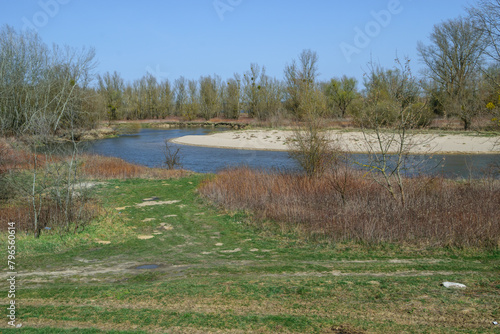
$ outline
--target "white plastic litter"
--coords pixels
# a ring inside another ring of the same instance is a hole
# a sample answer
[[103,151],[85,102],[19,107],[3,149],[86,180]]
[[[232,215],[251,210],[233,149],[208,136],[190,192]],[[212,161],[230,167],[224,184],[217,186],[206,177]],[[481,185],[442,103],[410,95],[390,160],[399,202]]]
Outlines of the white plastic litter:
[[441,285],[447,288],[466,288],[466,285],[460,283],[450,282],[443,282]]

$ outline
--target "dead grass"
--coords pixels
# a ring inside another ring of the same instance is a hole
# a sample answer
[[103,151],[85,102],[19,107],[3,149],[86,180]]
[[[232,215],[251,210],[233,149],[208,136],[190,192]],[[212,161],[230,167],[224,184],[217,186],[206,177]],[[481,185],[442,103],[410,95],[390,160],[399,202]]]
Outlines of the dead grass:
[[105,157],[97,155],[83,155],[82,158],[83,162],[81,167],[81,171],[84,176],[89,178],[104,179],[117,179],[140,178],[166,179],[173,178],[178,178],[190,175],[191,172],[183,170],[170,170],[158,168],[150,168],[129,163],[119,158],[111,157]]
[[[38,228],[40,230],[57,228],[60,232],[72,230],[77,230],[85,225],[89,221],[98,216],[102,211],[101,205],[96,201],[91,199],[87,199],[79,201],[75,201],[72,205],[67,208],[63,207],[55,201],[49,199],[45,199],[42,206],[37,208]],[[34,208],[26,202],[22,203],[10,203],[0,207],[0,231],[6,231],[9,222],[16,222],[16,229],[24,231],[34,231]],[[70,225],[65,222],[74,222]]]
[[[464,131],[464,127],[463,123],[460,119],[453,117],[448,118],[434,118],[430,123],[428,127],[431,129],[451,130],[460,131]],[[474,131],[491,131],[498,130],[498,128],[492,120],[492,115],[481,115],[481,116],[473,118],[470,129]]]
[[35,158],[37,168],[41,168],[45,167],[47,163],[58,161],[58,157],[52,157],[49,159],[45,154],[34,154],[24,149],[16,149],[14,145],[21,145],[20,143],[4,138],[0,138],[0,175],[10,170],[18,170],[33,169],[35,165]]
[[372,244],[397,242],[422,246],[499,248],[500,244],[500,185],[498,181],[491,180],[463,183],[439,178],[421,177],[408,179],[404,181],[408,197],[406,207],[395,201],[376,183],[365,177],[359,172],[352,170],[342,175],[328,174],[316,178],[284,173],[271,174],[246,168],[224,170],[214,178],[204,182],[198,191],[214,202],[232,210],[252,210],[258,218],[279,221],[284,229],[298,227],[312,237],[326,237],[335,241],[355,241]]

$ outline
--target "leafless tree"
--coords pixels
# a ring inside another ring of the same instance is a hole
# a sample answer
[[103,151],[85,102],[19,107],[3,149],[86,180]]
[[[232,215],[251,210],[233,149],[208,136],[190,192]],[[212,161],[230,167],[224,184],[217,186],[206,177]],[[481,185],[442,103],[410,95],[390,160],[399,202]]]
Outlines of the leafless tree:
[[174,92],[172,88],[169,80],[167,79],[160,84],[159,91],[160,106],[161,112],[161,117],[164,118],[173,114],[174,98]]
[[485,37],[488,48],[485,49],[486,54],[499,64],[500,60],[500,0],[479,0],[474,6],[468,8],[468,12],[480,34]]
[[199,110],[199,95],[198,82],[195,80],[189,80],[188,83],[188,90],[187,92],[188,102],[186,106],[185,112],[183,116],[190,120],[194,119],[196,116]]
[[[6,26],[0,30],[0,119],[2,134],[12,134],[25,144],[31,155],[30,162],[31,168],[30,183],[17,175],[12,175],[11,182],[15,183],[17,191],[28,197],[32,212],[33,229],[37,237],[41,232],[40,217],[53,203],[56,214],[63,215],[66,228],[74,218],[74,204],[78,197],[74,190],[77,176],[78,156],[78,136],[77,129],[88,125],[93,116],[84,108],[90,92],[89,83],[93,80],[94,60],[95,53],[93,49],[85,49],[79,50],[68,47],[60,47],[56,45],[50,50],[34,32],[19,33],[10,27]],[[70,150],[65,159],[60,158],[58,150],[61,145],[52,145],[56,136],[63,138],[70,143]]]
[[182,168],[181,157],[181,151],[180,147],[177,147],[166,139],[164,142],[163,152],[164,156],[164,160],[163,164],[167,169],[172,170],[178,168]]
[[458,114],[464,123],[464,130],[470,129],[470,121],[475,114],[475,110],[468,110],[461,99],[474,94],[477,87],[470,84],[475,82],[473,78],[481,67],[486,46],[483,31],[476,28],[471,18],[460,18],[449,20],[435,26],[430,37],[432,43],[427,46],[419,42],[417,49],[422,61],[427,65],[429,77],[433,79],[442,89],[445,93],[442,102],[445,108],[445,112]]
[[313,112],[317,114],[324,112],[325,107],[322,94],[317,83],[318,69],[318,57],[316,52],[309,50],[303,50],[299,56],[297,61],[293,60],[291,64],[287,65],[284,72],[285,77],[286,95],[286,106],[289,111],[299,119],[307,119],[309,113]]
[[485,52],[493,62],[489,68],[483,71],[488,81],[488,86],[487,91],[494,91],[488,98],[487,103],[487,108],[490,113],[494,114],[493,123],[500,127],[500,77],[499,73],[500,59],[500,0],[479,0],[475,5],[468,8],[468,12],[480,33],[485,37],[487,46]]
[[263,109],[262,96],[262,81],[265,76],[265,67],[261,67],[255,63],[250,64],[250,70],[246,72],[243,76],[243,100],[244,104],[249,116],[254,117],[261,119],[265,119],[265,110]]
[[418,166],[410,166],[409,155],[415,147],[427,144],[418,139],[411,130],[417,127],[426,108],[425,101],[419,100],[419,85],[417,80],[412,74],[408,60],[403,64],[396,58],[397,67],[392,70],[385,70],[378,65],[371,64],[365,80],[365,103],[361,111],[360,124],[364,137],[363,148],[368,154],[368,160],[364,162],[358,161],[356,163],[372,172],[373,179],[387,190],[394,199],[398,201],[404,206],[406,202],[406,195],[403,176],[408,172],[410,167],[414,169]]
[[258,109],[264,110],[263,114],[265,119],[270,119],[271,122],[279,120],[282,116],[283,106],[282,108],[283,92],[283,86],[281,82],[275,78],[272,78],[266,75],[261,78],[261,97],[260,101],[261,107]]
[[187,84],[187,80],[182,76],[177,79],[176,79],[174,83],[175,97],[175,107],[176,113],[178,116],[182,116],[185,114],[188,101]]
[[298,126],[294,129],[293,135],[289,139],[288,144],[290,156],[297,161],[300,166],[309,177],[320,176],[324,173],[327,168],[331,167],[331,163],[337,156],[339,152],[338,144],[332,142],[321,123],[321,119],[313,114],[311,114],[304,125]]
[[145,113],[144,118],[159,118],[160,114],[159,87],[158,83],[155,77],[151,73],[147,73],[143,78],[144,82],[142,86],[145,91],[144,93],[145,99]]
[[225,117],[229,118],[238,119],[240,114],[241,104],[240,102],[241,98],[241,79],[239,74],[235,74],[233,78],[228,79],[227,83],[224,90],[224,99],[223,106]]

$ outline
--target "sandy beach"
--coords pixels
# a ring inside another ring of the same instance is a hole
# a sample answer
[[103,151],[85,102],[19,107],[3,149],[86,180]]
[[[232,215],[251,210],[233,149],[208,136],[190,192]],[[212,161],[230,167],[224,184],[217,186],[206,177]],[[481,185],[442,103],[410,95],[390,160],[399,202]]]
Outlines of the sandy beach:
[[[195,135],[176,138],[170,141],[180,144],[198,146],[236,149],[255,150],[288,151],[287,140],[293,135],[293,131],[273,130],[240,130],[238,131],[229,131],[201,136]],[[434,153],[449,154],[459,153],[464,154],[500,154],[500,137],[494,137],[478,136],[473,133],[469,135],[459,134],[415,134],[410,137],[412,144],[409,148],[410,152],[418,154]],[[347,132],[332,130],[328,134],[332,141],[337,143],[345,151],[356,153],[368,152],[371,148],[366,144],[370,142],[374,150],[377,146],[375,138],[371,136],[365,138],[362,132]],[[389,151],[396,151],[396,142]]]

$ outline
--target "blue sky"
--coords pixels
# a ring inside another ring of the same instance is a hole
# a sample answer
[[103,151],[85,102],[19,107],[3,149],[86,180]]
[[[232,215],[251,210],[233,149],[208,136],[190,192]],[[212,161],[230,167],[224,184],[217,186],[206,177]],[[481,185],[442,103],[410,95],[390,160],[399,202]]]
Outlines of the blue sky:
[[284,66],[294,60],[303,49],[315,50],[319,57],[320,80],[349,75],[361,80],[367,64],[371,58],[385,67],[393,67],[396,55],[410,58],[415,72],[422,68],[416,52],[417,41],[426,43],[434,25],[465,14],[464,8],[475,0],[355,0],[351,1],[325,0],[296,1],[246,0],[148,0],[137,1],[121,0],[0,0],[0,25],[8,24],[19,30],[29,27],[36,29],[45,43],[96,48],[99,73],[118,71],[127,82],[137,79],[149,72],[161,80],[168,79],[172,81],[182,75],[189,79],[198,79],[201,75],[218,74],[225,80],[235,73],[245,73],[253,62],[266,67],[268,75],[282,79]]

